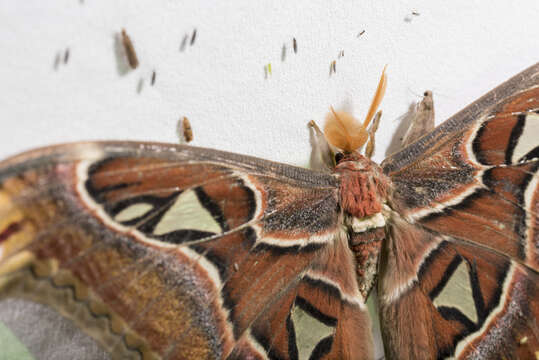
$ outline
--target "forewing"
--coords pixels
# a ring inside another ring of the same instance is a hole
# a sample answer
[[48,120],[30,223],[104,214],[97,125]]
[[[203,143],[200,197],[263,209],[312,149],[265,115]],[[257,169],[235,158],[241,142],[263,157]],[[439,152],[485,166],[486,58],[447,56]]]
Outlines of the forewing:
[[[297,333],[285,326],[298,305],[319,311],[310,315],[325,336],[302,339],[302,354],[322,358],[338,352],[342,334],[338,331],[343,322],[352,322],[358,328],[368,331],[369,325],[354,282],[349,286],[344,277],[335,277],[333,293],[319,284],[319,291],[311,290],[308,273],[337,249],[336,237],[340,230],[336,179],[329,175],[263,160],[200,148],[149,143],[105,142],[66,145],[37,150],[0,163],[0,294],[4,297],[22,297],[49,305],[72,320],[95,339],[115,357],[185,359],[250,357],[255,358],[298,358]],[[351,258],[349,249],[338,247],[341,257]],[[338,307],[331,309],[320,299],[331,299]],[[345,349],[362,348],[363,340]],[[327,269],[320,277],[327,278],[330,273]],[[354,299],[349,309],[345,299]],[[335,321],[329,327],[323,320]],[[369,350],[368,337],[364,349]]]
[[[381,279],[384,332],[395,354],[402,352],[404,358],[419,354],[435,357],[446,356],[498,358],[497,354],[512,358],[532,356],[537,349],[539,331],[535,319],[539,315],[537,287],[539,236],[539,64],[536,64],[489,93],[447,121],[432,132],[385,161],[383,167],[394,183],[393,207],[399,215],[394,214],[390,240],[386,254],[388,266]],[[423,321],[411,321],[423,340],[404,336],[403,324],[407,311]],[[397,319],[400,325],[390,326],[390,319]],[[391,278],[393,272],[398,272],[397,280]]]

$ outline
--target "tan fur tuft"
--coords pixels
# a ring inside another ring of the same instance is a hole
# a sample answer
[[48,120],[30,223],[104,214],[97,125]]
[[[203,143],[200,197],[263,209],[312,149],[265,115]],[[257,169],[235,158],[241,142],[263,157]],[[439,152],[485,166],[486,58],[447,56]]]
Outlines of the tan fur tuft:
[[[335,111],[331,106],[331,111],[326,117],[326,122],[324,128],[324,133],[329,143],[334,146],[346,152],[352,152],[362,147],[367,141],[369,137],[368,126],[384,96],[387,83],[387,78],[385,74],[386,67],[384,67],[375,95],[372,101],[366,117],[362,124],[351,115],[342,111]],[[374,138],[369,150],[371,156],[374,149]],[[373,128],[371,136],[374,137],[375,130]]]
[[336,111],[331,107],[331,112],[327,114],[324,130],[325,137],[332,145],[346,152],[351,152],[359,148],[364,145],[368,138],[368,132],[360,122],[351,115],[342,111]]

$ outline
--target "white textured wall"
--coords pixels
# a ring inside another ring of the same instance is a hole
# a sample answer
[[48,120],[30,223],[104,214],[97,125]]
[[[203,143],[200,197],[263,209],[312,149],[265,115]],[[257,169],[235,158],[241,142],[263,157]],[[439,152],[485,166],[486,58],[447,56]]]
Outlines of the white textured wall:
[[[380,161],[400,118],[426,88],[434,91],[437,119],[441,121],[501,82],[539,60],[536,17],[531,14],[539,14],[539,1],[474,1],[464,0],[440,1],[249,1],[107,1],[87,0],[81,1],[0,0],[0,158],[36,146],[85,139],[134,139],[176,142],[176,120],[183,115],[190,117],[195,133],[195,145],[235,151],[300,165],[307,163],[309,149],[306,124],[309,119],[322,120],[330,105],[349,110],[362,119],[370,101],[383,65],[388,64],[389,85],[383,105],[384,114],[376,158]],[[115,52],[114,36],[124,26],[131,35],[141,64],[138,69],[121,75]],[[179,52],[182,37],[195,27],[198,33],[195,45]],[[55,71],[53,66],[56,53],[70,47],[70,61]],[[345,57],[337,60],[337,73],[329,78],[329,65],[341,49],[345,51]],[[263,66],[272,62],[273,76],[265,81]],[[291,37],[297,37],[298,55],[291,54]],[[153,68],[158,72],[155,87],[148,86]],[[289,45],[286,60],[280,61],[282,43]],[[140,78],[146,80],[141,93],[136,93]],[[363,29],[367,30],[361,38],[355,36]],[[410,15],[416,9],[420,16]]]
[[[183,1],[25,0],[0,0],[0,158],[39,145],[87,139],[131,139],[176,142],[176,122],[180,116],[188,115],[194,129],[196,145],[239,152],[303,166],[308,162],[309,148],[306,124],[311,119],[321,122],[330,105],[364,116],[384,64],[388,64],[389,83],[382,107],[384,112],[379,133],[377,160],[381,160],[401,117],[425,89],[433,89],[438,123],[490,89],[539,60],[537,33],[538,1],[473,1],[467,0],[437,1],[289,1],[285,0]],[[115,36],[122,27],[126,28],[134,43],[140,62],[138,69],[124,73],[115,52]],[[194,46],[178,51],[182,38],[196,27],[198,35]],[[55,55],[68,47],[70,51],[69,63],[54,69]],[[264,65],[271,62],[273,75],[264,80]],[[336,58],[337,73],[329,77],[329,64]],[[155,87],[148,86],[154,68],[158,74]],[[297,38],[298,54],[291,54],[292,37]],[[288,48],[286,59],[281,62],[281,49],[284,42]],[[145,82],[140,94],[136,90],[141,79]],[[345,51],[345,57],[337,60],[340,49]],[[357,34],[364,29],[366,33],[358,39]],[[410,15],[414,9],[420,16]]]

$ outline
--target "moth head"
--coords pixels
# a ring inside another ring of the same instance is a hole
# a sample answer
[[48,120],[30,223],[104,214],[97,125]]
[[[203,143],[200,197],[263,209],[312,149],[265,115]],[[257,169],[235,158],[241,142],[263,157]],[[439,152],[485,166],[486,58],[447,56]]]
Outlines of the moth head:
[[369,140],[369,134],[368,127],[376,112],[384,96],[387,83],[385,72],[386,67],[384,67],[378,86],[368,112],[363,123],[359,121],[350,114],[343,111],[337,111],[330,107],[330,113],[326,116],[326,120],[324,128],[324,133],[327,140],[331,145],[345,153],[351,153],[362,148],[365,143]]
[[336,151],[334,155],[334,160],[336,164],[337,164],[343,160],[344,160],[345,156],[345,154],[339,151]]
[[335,166],[336,171],[338,172],[345,169],[351,171],[369,171],[372,167],[372,162],[357,151],[352,153],[336,152],[334,156]]

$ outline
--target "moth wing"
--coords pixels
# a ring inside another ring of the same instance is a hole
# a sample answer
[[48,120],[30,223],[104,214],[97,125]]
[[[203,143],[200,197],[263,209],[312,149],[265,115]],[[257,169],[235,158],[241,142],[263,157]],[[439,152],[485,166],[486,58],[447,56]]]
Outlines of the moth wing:
[[[370,337],[355,342],[347,341],[344,324],[369,332],[369,323],[365,310],[360,303],[349,249],[335,240],[340,230],[336,180],[330,175],[253,158],[189,146],[126,142],[105,142],[62,145],[29,152],[0,163],[0,293],[2,297],[21,297],[46,304],[70,319],[116,358],[169,359],[232,358],[237,357],[270,358],[277,353],[282,359],[302,357],[329,358],[362,350],[367,359],[370,355]],[[326,264],[332,255],[349,261],[348,277],[334,275],[328,266],[316,269],[316,264]],[[317,336],[307,336],[306,327],[319,330]]]
[[[380,287],[386,349],[399,358],[454,356],[458,357],[505,358],[533,358],[538,346],[539,330],[534,320],[539,314],[537,287],[539,236],[539,64],[536,64],[498,87],[448,120],[430,133],[383,162],[384,171],[391,177],[395,187],[393,196],[394,212]],[[411,326],[414,337],[405,336]]]
[[379,289],[379,302],[382,333],[387,358],[410,359],[452,358],[467,359],[533,359],[539,345],[536,319],[539,309],[537,285],[539,277],[536,271],[493,250],[454,238],[433,233],[401,219],[392,227],[392,235],[388,240]]

